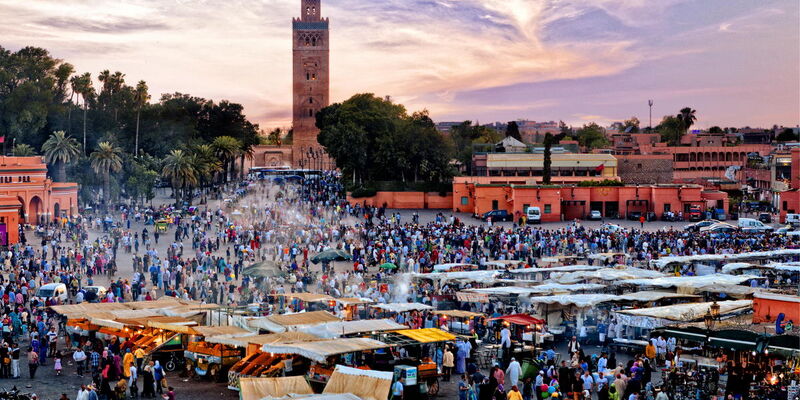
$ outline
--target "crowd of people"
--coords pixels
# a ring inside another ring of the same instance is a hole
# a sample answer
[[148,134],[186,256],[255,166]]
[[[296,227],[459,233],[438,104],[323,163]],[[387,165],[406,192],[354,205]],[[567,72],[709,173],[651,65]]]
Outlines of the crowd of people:
[[[482,266],[493,260],[520,260],[519,267],[535,267],[541,257],[616,252],[627,253],[629,265],[647,268],[650,260],[663,256],[731,253],[798,247],[797,236],[744,233],[716,234],[704,232],[692,234],[676,229],[649,231],[608,226],[591,230],[576,222],[560,229],[540,227],[477,223],[442,213],[423,223],[418,214],[406,215],[364,203],[351,205],[344,201],[342,185],[334,173],[307,178],[298,184],[255,179],[243,184],[236,182],[223,187],[213,205],[187,209],[165,205],[157,207],[121,205],[102,213],[85,213],[22,232],[21,242],[0,255],[2,278],[0,293],[2,340],[0,347],[0,378],[20,378],[19,358],[27,358],[30,378],[52,358],[54,369],[63,369],[63,353],[76,347],[70,338],[59,350],[58,339],[65,336],[64,322],[45,306],[69,302],[123,302],[153,300],[163,295],[224,305],[265,304],[262,313],[278,312],[270,296],[288,292],[317,292],[339,297],[362,297],[385,303],[413,301],[432,304],[451,287],[409,283],[400,277],[403,272],[429,272],[434,265],[445,263],[470,263]],[[565,371],[558,365],[539,382],[506,382],[497,378],[497,369],[483,379],[463,367],[467,384],[484,400],[487,381],[491,392],[516,386],[524,398],[549,383],[557,383],[550,397],[576,392],[577,385],[588,385],[582,376],[588,373],[592,378],[591,390],[607,398],[629,400],[630,388],[646,388],[651,368],[646,356],[621,367],[608,364],[611,373],[597,370],[594,358],[574,351]],[[142,395],[163,389],[159,382],[160,365],[137,365],[124,362],[134,356],[124,348],[99,348],[97,343],[84,342],[72,356],[84,354],[85,360],[73,360],[79,374],[90,372],[100,398],[111,398],[122,382],[127,389],[142,381]],[[311,267],[313,255],[327,249],[338,249],[350,255],[352,268],[337,271],[324,262],[322,270]],[[417,313],[398,321],[414,327],[440,327],[435,315]],[[276,271],[273,277],[257,277],[243,274],[244,267],[257,262],[270,262]],[[37,296],[37,289],[49,283],[63,283],[69,290],[69,297]],[[494,325],[473,324],[468,328],[482,339],[496,333]],[[499,313],[501,306],[488,303],[482,311],[491,315]],[[289,303],[287,311],[301,311],[302,303]],[[107,281],[104,292],[87,289]],[[397,269],[377,268],[387,263],[395,264]],[[126,257],[132,267],[119,268]],[[168,230],[160,227],[158,221],[168,221]]]

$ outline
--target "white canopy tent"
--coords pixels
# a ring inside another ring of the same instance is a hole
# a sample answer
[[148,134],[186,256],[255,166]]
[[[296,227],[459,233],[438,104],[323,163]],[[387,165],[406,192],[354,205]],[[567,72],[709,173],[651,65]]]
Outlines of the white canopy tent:
[[[624,310],[619,310],[615,312],[617,321],[624,325],[638,327],[648,329],[652,329],[664,326],[674,325],[680,322],[689,322],[698,320],[704,317],[710,309],[712,302],[705,302],[703,303],[693,303],[647,308]],[[716,303],[720,306],[720,316],[752,310],[752,300],[735,300],[733,301],[724,301]]]
[[612,281],[647,278],[657,278],[666,276],[662,273],[657,271],[631,267],[625,268],[604,268],[592,271],[580,271],[565,273],[551,278],[557,282],[566,284],[573,283],[577,283],[586,280],[596,279],[606,281]]
[[752,279],[761,279],[757,276],[745,275],[713,274],[714,275],[696,276],[666,277],[651,279],[633,279],[624,281],[624,283],[639,286],[654,286],[668,288],[666,287],[689,288],[699,288],[717,285],[737,285]]
[[419,303],[396,303],[388,304],[383,303],[379,304],[376,304],[369,306],[387,312],[395,312],[399,313],[413,311],[420,311],[434,309],[431,306]]
[[682,256],[675,256],[663,257],[650,261],[650,265],[661,269],[671,264],[691,264],[697,262],[703,263],[704,262],[739,261],[751,259],[773,259],[781,257],[800,256],[800,249],[782,249],[778,250],[723,254],[713,254]]
[[580,308],[593,307],[601,303],[606,302],[615,301],[619,299],[618,296],[607,294],[570,294],[568,295],[536,296],[528,298],[531,303],[550,304],[557,304],[565,306],[573,305]]

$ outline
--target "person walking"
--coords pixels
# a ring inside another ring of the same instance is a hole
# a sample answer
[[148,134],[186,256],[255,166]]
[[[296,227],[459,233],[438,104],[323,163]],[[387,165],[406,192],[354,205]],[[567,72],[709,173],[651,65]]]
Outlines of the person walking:
[[394,384],[392,388],[392,400],[403,400],[404,390],[404,385],[405,379],[404,377],[400,377]]
[[444,369],[444,376],[443,381],[450,381],[450,377],[451,377],[454,365],[454,356],[449,346],[448,346],[443,356],[442,365]]
[[519,378],[522,372],[521,366],[519,362],[513,357],[512,357],[507,369],[506,370],[506,375],[511,386],[517,386],[519,383]]
[[82,377],[84,373],[85,363],[87,357],[84,351],[81,347],[78,347],[73,354],[73,359],[75,363],[77,371],[77,375]]
[[13,379],[20,379],[20,369],[19,365],[20,355],[20,349],[18,343],[12,343],[11,348],[11,374]]
[[28,347],[27,353],[27,357],[29,366],[29,373],[30,379],[35,379],[36,370],[38,369],[39,361],[39,357],[38,353],[34,351],[33,347]]

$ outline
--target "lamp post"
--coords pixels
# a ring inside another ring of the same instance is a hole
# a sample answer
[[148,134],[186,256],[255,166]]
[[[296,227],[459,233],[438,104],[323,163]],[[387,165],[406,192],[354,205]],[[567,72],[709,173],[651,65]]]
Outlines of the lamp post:
[[648,99],[649,113],[649,129],[652,134],[652,107],[654,103],[654,102],[651,98],[649,101]]
[[709,331],[713,330],[716,321],[710,310],[705,314],[704,318],[704,322],[707,329]]
[[719,320],[720,318],[720,306],[715,300],[710,307],[709,311],[714,320]]

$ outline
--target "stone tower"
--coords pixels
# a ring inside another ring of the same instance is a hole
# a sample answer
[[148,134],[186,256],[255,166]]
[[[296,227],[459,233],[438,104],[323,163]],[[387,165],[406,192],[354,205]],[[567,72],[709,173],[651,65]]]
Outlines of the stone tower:
[[315,168],[320,169],[327,165],[327,158],[317,140],[318,130],[315,125],[317,111],[329,105],[329,22],[327,18],[321,18],[321,0],[301,0],[301,18],[293,18],[293,126],[292,165],[297,168]]

